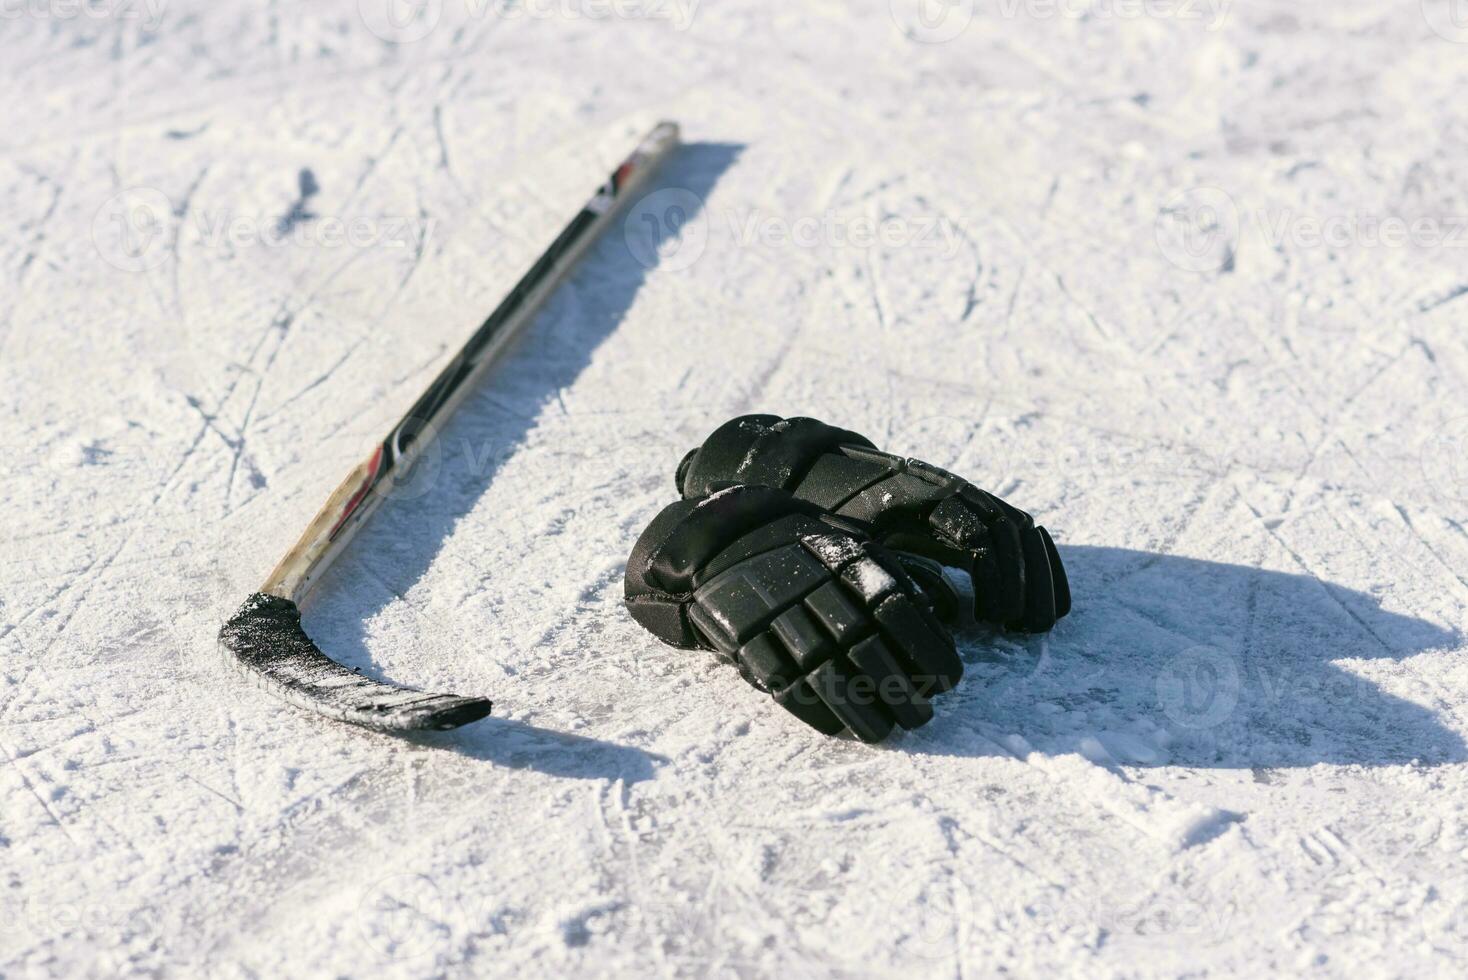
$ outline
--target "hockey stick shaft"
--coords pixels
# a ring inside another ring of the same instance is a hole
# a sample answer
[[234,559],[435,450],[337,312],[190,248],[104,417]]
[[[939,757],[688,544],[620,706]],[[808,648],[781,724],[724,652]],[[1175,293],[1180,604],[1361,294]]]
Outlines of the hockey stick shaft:
[[435,438],[437,431],[565,277],[636,187],[644,182],[679,141],[678,125],[665,121],[657,125],[599,189],[471,337],[391,432],[333,493],[261,587],[220,633],[221,643],[247,673],[274,692],[303,707],[347,721],[387,730],[455,727],[489,713],[488,700],[433,694],[372,681],[326,658],[300,627],[299,603],[395,486],[394,476],[407,472]]
[[567,274],[610,219],[615,206],[645,178],[678,139],[677,125],[663,122],[652,131],[551,244],[376,449],[337,488],[297,542],[272,572],[260,591],[300,603],[315,582],[384,498],[391,495],[394,474],[407,471],[435,436],[436,430],[450,415]]

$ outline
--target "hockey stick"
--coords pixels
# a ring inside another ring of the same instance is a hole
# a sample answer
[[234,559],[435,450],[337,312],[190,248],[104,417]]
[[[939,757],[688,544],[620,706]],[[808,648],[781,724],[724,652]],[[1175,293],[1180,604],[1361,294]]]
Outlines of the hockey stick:
[[679,143],[677,124],[664,121],[655,127],[565,228],[376,449],[335,491],[261,587],[219,631],[220,646],[249,679],[297,706],[350,723],[386,731],[445,730],[478,720],[490,713],[492,703],[484,698],[432,693],[373,680],[326,657],[302,629],[299,605],[322,573],[392,490],[391,475],[407,472],[434,436],[435,428],[448,417],[610,221],[617,208]]

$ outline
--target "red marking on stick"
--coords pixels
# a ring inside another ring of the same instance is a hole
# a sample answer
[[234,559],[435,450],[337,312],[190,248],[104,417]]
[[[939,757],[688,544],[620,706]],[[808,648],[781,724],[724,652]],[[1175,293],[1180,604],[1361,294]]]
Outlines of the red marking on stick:
[[379,445],[374,454],[369,472],[363,484],[347,503],[342,516],[333,527],[329,535],[329,540],[334,539],[344,525],[358,508],[376,481],[378,475],[381,468],[383,457],[383,446]]

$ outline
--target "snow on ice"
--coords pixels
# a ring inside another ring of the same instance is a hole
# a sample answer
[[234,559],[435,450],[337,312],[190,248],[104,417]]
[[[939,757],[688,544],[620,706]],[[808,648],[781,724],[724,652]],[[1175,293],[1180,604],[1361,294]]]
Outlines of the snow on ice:
[[[1436,0],[1207,4],[870,3],[418,4],[341,0],[282,4],[11,4],[0,27],[7,124],[0,138],[0,430],[5,437],[0,575],[0,976],[931,975],[1463,975],[1468,944],[1468,596],[1464,92],[1468,35]],[[621,566],[640,529],[672,496],[676,463],[722,420],[747,411],[816,416],[963,475],[1028,509],[1054,533],[1071,575],[1076,610],[1046,637],[959,630],[967,676],[928,726],[876,748],[816,735],[707,654],[663,648],[621,609]],[[680,120],[688,144],[557,294],[513,354],[443,431],[431,473],[397,492],[331,571],[304,613],[313,638],[369,676],[495,698],[495,716],[456,733],[397,740],[310,717],[243,684],[218,660],[213,637],[342,478],[396,419],[636,137],[661,117]]]

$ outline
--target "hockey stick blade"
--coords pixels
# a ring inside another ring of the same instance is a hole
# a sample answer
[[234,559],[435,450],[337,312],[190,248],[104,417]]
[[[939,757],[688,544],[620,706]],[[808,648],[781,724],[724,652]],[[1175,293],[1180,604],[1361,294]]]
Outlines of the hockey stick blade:
[[465,344],[392,431],[334,492],[264,583],[220,630],[218,643],[230,662],[251,681],[298,707],[345,722],[388,733],[451,729],[484,718],[492,704],[485,698],[432,693],[371,679],[327,657],[302,629],[300,603],[349,540],[392,491],[392,474],[410,469],[439,424],[448,417],[565,276],[630,195],[680,141],[677,124],[665,122],[656,126],[605,182]]
[[222,628],[219,641],[246,676],[271,693],[295,705],[349,723],[384,731],[447,730],[481,719],[491,712],[489,699],[430,693],[408,687],[376,682],[326,657],[302,629],[300,611],[292,600],[256,592]]

